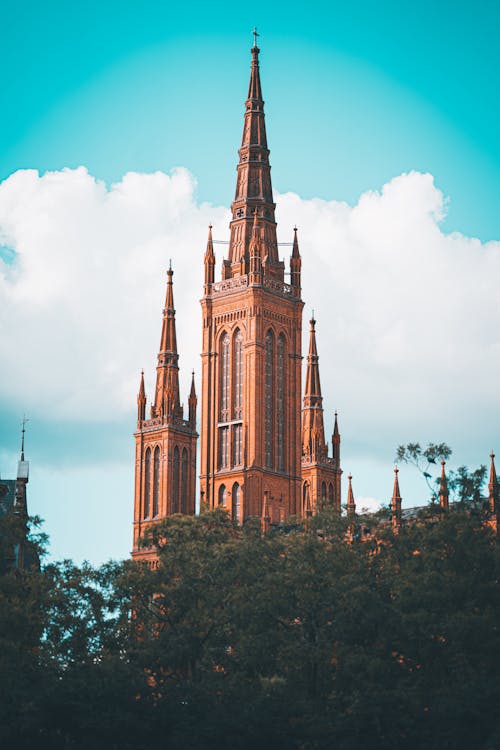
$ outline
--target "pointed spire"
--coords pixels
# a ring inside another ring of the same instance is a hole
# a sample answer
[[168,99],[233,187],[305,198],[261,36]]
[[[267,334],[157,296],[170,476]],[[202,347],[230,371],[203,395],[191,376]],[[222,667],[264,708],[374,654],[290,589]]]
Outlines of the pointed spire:
[[20,459],[18,462],[17,480],[27,484],[29,476],[29,462],[25,460],[25,439],[26,425],[29,420],[24,414],[22,421],[22,431]]
[[446,475],[445,470],[445,461],[441,461],[442,470],[440,479],[439,500],[441,508],[446,511],[449,509],[449,494]]
[[146,405],[146,397],[144,381],[144,372],[145,371],[141,370],[141,375],[140,386],[138,395],[137,399],[138,413],[138,422],[139,424],[145,419]]
[[352,486],[352,476],[350,473],[348,476],[348,482],[347,505],[347,516],[352,517],[356,512],[356,506]]
[[208,235],[207,246],[204,258],[205,274],[205,293],[209,293],[209,285],[214,283],[215,256],[213,247],[212,230],[212,225],[210,224],[208,228]]
[[310,321],[310,328],[309,349],[307,359],[306,381],[304,399],[304,409],[308,406],[317,406],[321,407],[322,403],[322,398],[319,373],[319,359],[317,350],[315,326],[317,324],[313,316]]
[[275,207],[272,189],[262,93],[259,66],[259,48],[254,44],[251,51],[252,57],[248,96],[245,106],[244,125],[237,170],[237,182],[234,200],[231,207],[232,214],[231,231],[228,256],[223,272],[230,276],[238,275],[248,263],[254,211],[257,207],[263,227],[261,253],[261,259],[268,258],[269,273],[284,281],[284,265],[279,261],[276,232]]
[[489,505],[491,513],[494,514],[500,513],[499,502],[499,490],[494,460],[495,456],[493,450],[490,455],[490,467],[488,488],[489,500]]
[[20,460],[24,462],[24,457],[25,435],[25,430],[26,432],[25,426],[29,420],[24,414],[22,422],[22,432],[21,451],[21,455]]
[[291,284],[296,290],[297,296],[300,296],[301,282],[301,263],[302,263],[299,249],[297,233],[297,228],[295,225],[294,229],[294,233],[292,253],[290,260],[290,276]]
[[195,374],[193,369],[192,374],[191,388],[188,401],[189,407],[189,420],[192,426],[194,427],[196,423],[197,398],[196,394],[195,385]]
[[178,360],[173,292],[173,271],[170,263],[167,273],[167,285],[165,306],[163,312],[162,333],[158,358],[156,388],[154,404],[152,408],[152,416],[161,417],[165,420],[170,421],[182,417],[182,410],[179,397]]
[[400,527],[401,523],[401,505],[402,501],[399,488],[398,475],[399,469],[395,466],[394,473],[394,483],[393,492],[391,500],[392,520],[392,526],[396,529]]
[[302,415],[302,453],[311,463],[323,462],[327,458],[328,448],[325,443],[322,398],[319,371],[319,360],[316,343],[315,326],[316,321],[313,316],[310,321],[310,339],[307,360],[306,379]]
[[335,411],[334,418],[334,427],[332,437],[332,456],[335,468],[340,470],[340,449],[341,439],[338,424],[338,416],[337,411]]

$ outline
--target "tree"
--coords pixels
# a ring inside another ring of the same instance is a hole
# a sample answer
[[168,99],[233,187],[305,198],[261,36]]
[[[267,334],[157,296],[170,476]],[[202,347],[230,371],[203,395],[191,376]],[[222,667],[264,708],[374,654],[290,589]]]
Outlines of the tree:
[[445,443],[436,444],[432,443],[428,444],[427,448],[423,449],[418,442],[405,444],[398,446],[396,454],[395,462],[398,463],[402,462],[411,464],[416,467],[424,479],[431,494],[431,499],[434,500],[436,496],[434,486],[435,482],[430,471],[431,466],[436,465],[438,461],[447,461],[452,454],[451,448]]

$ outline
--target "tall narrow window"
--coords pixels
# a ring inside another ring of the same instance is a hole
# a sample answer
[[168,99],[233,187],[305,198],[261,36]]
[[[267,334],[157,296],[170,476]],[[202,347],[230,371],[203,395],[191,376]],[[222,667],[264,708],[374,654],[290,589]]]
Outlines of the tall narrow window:
[[224,333],[221,340],[221,361],[220,370],[221,374],[220,379],[220,387],[221,391],[220,400],[220,419],[225,422],[229,420],[229,401],[230,379],[230,341],[228,333]]
[[188,455],[187,450],[185,447],[182,452],[181,484],[181,507],[180,509],[181,513],[187,513],[187,494],[188,490],[187,486],[188,480]]
[[329,483],[328,492],[328,499],[330,504],[333,504],[334,496],[334,491],[332,483]]
[[285,338],[283,334],[278,337],[277,352],[277,467],[279,471],[285,470]]
[[221,468],[227,468],[229,465],[229,426],[219,427],[220,448],[219,446],[220,454],[220,459],[219,463]]
[[179,450],[176,445],[174,449],[173,464],[173,482],[172,505],[172,513],[179,513],[179,475],[180,473],[179,468],[180,461]]
[[159,500],[160,478],[160,447],[156,446],[154,453],[154,463],[153,486],[153,517],[157,517],[159,514]]
[[235,522],[241,523],[241,489],[238,483],[234,483],[232,490],[232,517]]
[[226,488],[224,484],[222,484],[219,488],[218,498],[219,506],[226,508],[227,506],[227,492]]
[[321,498],[322,502],[325,502],[326,500],[326,491],[327,493],[326,487],[326,483],[324,482],[322,482],[321,489]]
[[242,424],[235,424],[233,427],[233,460],[235,466],[239,466],[243,463],[242,446]]
[[270,329],[266,334],[265,351],[265,463],[266,467],[272,468],[273,464],[273,370],[274,340],[273,333]]
[[233,394],[234,408],[233,419],[241,419],[242,413],[243,383],[243,338],[241,330],[237,330],[234,337],[234,346],[233,350],[234,354],[233,360],[234,364],[234,387]]
[[147,519],[150,515],[150,503],[151,481],[151,448],[148,447],[145,452],[144,487],[144,508],[143,517]]

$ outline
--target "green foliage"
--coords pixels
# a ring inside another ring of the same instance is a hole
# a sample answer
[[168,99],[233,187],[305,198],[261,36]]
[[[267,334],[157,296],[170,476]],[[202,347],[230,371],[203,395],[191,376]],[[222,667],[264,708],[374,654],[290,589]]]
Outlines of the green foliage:
[[434,488],[435,480],[430,472],[431,467],[441,461],[447,461],[452,454],[451,448],[445,443],[435,444],[430,442],[424,450],[418,442],[405,444],[398,446],[395,459],[396,464],[402,462],[411,464],[416,467],[424,479],[431,494],[431,499],[435,499],[436,494]]
[[290,750],[375,750],[381,748],[474,748],[490,750],[497,747],[500,734],[496,708],[500,699],[498,549],[494,535],[477,514],[453,512],[438,521],[429,509],[417,523],[394,534],[382,515],[372,519],[371,535],[363,541],[346,534],[347,522],[327,510],[305,521],[297,520],[263,535],[257,522],[237,528],[222,510],[196,517],[173,516],[153,529],[145,543],[157,548],[160,563],[157,569],[129,561],[95,569],[66,562],[20,576],[1,576],[2,630],[1,673],[0,742],[3,746],[140,750],[153,747],[176,749],[276,748]]

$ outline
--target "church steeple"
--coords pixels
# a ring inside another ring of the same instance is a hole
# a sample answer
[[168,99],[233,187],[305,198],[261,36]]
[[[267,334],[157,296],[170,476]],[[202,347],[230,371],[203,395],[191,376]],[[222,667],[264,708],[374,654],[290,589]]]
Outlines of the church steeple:
[[244,125],[237,169],[237,181],[234,201],[231,206],[232,218],[228,260],[224,262],[223,277],[227,278],[247,272],[254,211],[257,210],[262,229],[261,260],[267,256],[266,273],[283,281],[284,277],[284,264],[279,261],[277,243],[275,215],[275,205],[273,198],[265,122],[259,66],[259,51],[255,40],[251,52],[252,58],[248,97],[245,104]]
[[165,423],[182,417],[182,407],[180,406],[179,391],[178,360],[175,320],[175,313],[173,297],[173,271],[170,265],[167,274],[167,285],[165,306],[163,312],[163,318],[161,339],[158,357],[155,399],[152,409],[152,417],[161,417]]
[[446,475],[445,470],[445,461],[441,461],[442,468],[440,480],[439,496],[439,500],[441,508],[446,511],[449,509],[449,494]]
[[310,324],[310,334],[309,349],[307,360],[306,380],[302,414],[302,430],[303,442],[302,453],[313,462],[323,461],[327,455],[327,447],[325,443],[322,400],[319,370],[319,359],[317,351],[315,328],[316,321],[311,317]]

